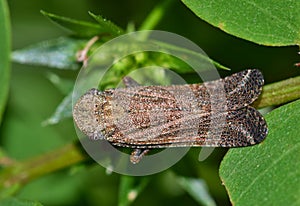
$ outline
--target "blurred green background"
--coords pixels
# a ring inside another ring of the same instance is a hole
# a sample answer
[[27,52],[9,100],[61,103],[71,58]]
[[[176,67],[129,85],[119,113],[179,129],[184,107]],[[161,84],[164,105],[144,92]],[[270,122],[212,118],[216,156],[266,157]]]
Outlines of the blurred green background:
[[[54,69],[13,64],[10,93],[7,108],[0,131],[1,143],[10,156],[18,160],[23,160],[56,149],[77,138],[72,120],[66,120],[54,126],[42,126],[42,122],[51,115],[64,96],[47,78],[47,72]],[[254,44],[227,34],[199,19],[181,2],[174,1],[170,6],[156,29],[173,32],[183,36],[195,42],[207,53],[209,57],[230,68],[235,72],[248,68],[259,68],[265,75],[267,84],[299,74],[299,69],[293,65],[299,60],[297,47],[267,47]],[[91,21],[91,19],[87,12],[91,11],[96,14],[100,14],[125,29],[128,23],[132,23],[138,28],[148,14],[159,1],[126,1],[66,0],[62,1],[58,0],[45,1],[29,0],[25,1],[17,0],[9,0],[9,5],[11,16],[13,49],[19,49],[34,43],[68,34],[51,22],[40,13],[41,10],[76,19]],[[37,200],[46,205],[116,205],[118,201],[120,175],[116,174],[106,175],[105,169],[97,164],[77,165],[71,168],[48,175],[32,182],[25,186],[17,196],[26,199]],[[132,205],[198,205],[174,180],[174,175],[178,175],[202,178],[206,181],[211,195],[219,205],[230,205],[225,189],[222,185],[218,175],[219,164],[226,151],[225,149],[215,149],[214,153],[204,162],[198,162],[197,160],[200,149],[194,147],[181,161],[168,170],[149,177],[150,183]],[[76,73],[72,71],[55,71],[58,75],[71,79],[76,77]],[[230,73],[222,71],[222,76]]]

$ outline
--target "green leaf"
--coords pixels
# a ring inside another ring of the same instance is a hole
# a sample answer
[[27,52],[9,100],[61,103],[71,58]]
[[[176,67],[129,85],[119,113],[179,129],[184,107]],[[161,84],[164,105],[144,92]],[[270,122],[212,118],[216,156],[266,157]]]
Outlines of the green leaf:
[[48,72],[47,71],[46,76],[53,85],[57,87],[56,88],[60,90],[62,94],[66,95],[69,94],[70,90],[71,92],[74,86],[74,81],[68,79],[62,78],[62,77],[58,75],[53,72]]
[[9,89],[10,69],[10,56],[11,42],[10,35],[11,37],[10,29],[9,12],[7,4],[5,0],[0,0],[0,52],[0,60],[1,64],[0,69],[0,123],[1,125],[2,117],[5,108]]
[[139,30],[153,30],[163,18],[163,15],[165,15],[168,8],[171,4],[174,1],[170,0],[166,0],[160,2],[150,11],[140,27]]
[[90,15],[97,21],[100,26],[101,30],[101,33],[106,33],[110,34],[115,37],[120,35],[124,33],[124,31],[119,27],[110,21],[106,19],[99,15],[96,15],[91,12],[89,12],[89,16]]
[[85,45],[87,41],[71,38],[64,37],[60,37],[60,38],[44,41],[13,52],[12,57],[13,61],[23,64],[27,64],[41,66],[46,66],[61,69],[70,69],[74,70],[79,69],[80,65],[77,61],[76,56],[77,52],[82,49]]
[[[222,65],[219,63],[209,58],[209,57],[202,53],[197,53],[191,50],[184,48],[176,46],[162,42],[156,41],[155,43],[162,48],[166,49],[165,50],[175,54],[185,56],[183,55],[189,56],[191,55],[198,58],[197,59],[196,62],[202,61],[202,67],[205,68],[204,64],[205,65],[207,65],[207,69],[211,67],[211,63],[212,64],[218,68],[226,70],[230,70],[231,69],[227,67]],[[176,67],[176,65],[174,69],[176,72],[183,73],[193,71],[195,71],[193,69],[189,68],[188,69],[185,62],[185,66],[182,68],[182,63],[181,63]],[[176,63],[180,62],[177,59]]]
[[300,5],[300,0],[273,0],[269,1],[253,0],[244,0],[240,1],[232,0],[182,0],[196,15],[211,24],[232,35],[260,44],[271,46],[275,46],[300,45],[300,17],[299,13]]
[[99,35],[102,31],[101,26],[95,23],[88,22],[84,21],[81,21],[65,17],[60,16],[50,13],[43,11],[40,12],[45,16],[49,18],[54,22],[58,24],[64,28],[70,31],[75,35],[79,37],[87,37],[89,38],[93,36]]
[[51,125],[56,124],[62,120],[68,118],[72,117],[72,92],[70,92],[62,101],[58,106],[55,111],[51,116],[51,117],[43,122],[43,125]]
[[102,34],[109,35],[113,37],[117,36],[123,33],[123,30],[113,23],[101,17],[90,12],[89,13],[98,23],[99,24],[83,21],[81,21],[73,19],[66,17],[59,16],[54,14],[43,11],[41,11],[42,14],[49,18],[56,23],[60,25],[64,28],[70,31],[75,35],[79,37],[90,37],[88,38]]
[[193,178],[182,177],[178,177],[177,180],[178,182],[184,190],[185,190],[201,205],[212,206],[216,205],[215,201],[213,199],[210,195],[208,191],[208,188],[204,180]]
[[42,206],[42,204],[38,202],[35,201],[23,200],[15,198],[6,198],[8,199],[4,199],[0,201],[0,205],[3,206]]
[[140,178],[128,176],[121,176],[121,180],[119,190],[119,206],[126,206],[131,204],[143,190],[145,188],[149,181],[149,178],[146,177]]
[[300,112],[300,99],[272,111],[265,116],[269,129],[269,133],[264,142],[256,146],[245,148],[230,149],[221,164],[220,171],[220,175],[225,185],[230,197],[231,201],[234,205],[294,205],[298,205],[300,201],[300,140],[300,129],[299,124]]

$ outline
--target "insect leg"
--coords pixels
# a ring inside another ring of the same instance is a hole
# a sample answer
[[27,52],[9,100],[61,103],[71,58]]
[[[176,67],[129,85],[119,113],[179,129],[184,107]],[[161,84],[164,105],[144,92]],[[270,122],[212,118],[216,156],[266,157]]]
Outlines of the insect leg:
[[149,152],[151,150],[147,149],[134,149],[132,153],[131,152],[130,161],[134,164],[139,163],[143,156]]

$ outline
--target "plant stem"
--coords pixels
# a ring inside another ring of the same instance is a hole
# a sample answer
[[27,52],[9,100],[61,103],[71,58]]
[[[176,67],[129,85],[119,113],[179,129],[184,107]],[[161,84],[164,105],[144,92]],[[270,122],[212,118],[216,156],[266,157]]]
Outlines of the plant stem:
[[85,154],[74,144],[68,144],[63,147],[40,156],[38,156],[23,162],[16,162],[12,165],[1,170],[0,177],[0,198],[7,196],[4,194],[11,195],[6,192],[12,190],[11,194],[15,192],[12,188],[18,188],[28,182],[41,176],[43,176],[51,172],[56,171],[60,169],[68,167],[77,163],[81,162],[87,158]]
[[267,85],[263,87],[263,91],[259,98],[252,104],[256,108],[261,108],[269,106],[277,106],[282,104],[287,103],[300,98],[300,76],[299,76],[297,77],[296,77],[281,81],[270,84]]
[[143,30],[150,30],[154,29],[161,19],[164,14],[165,12],[166,14],[166,9],[172,1],[173,0],[164,0],[155,7],[146,18],[143,23],[138,30],[140,31]]
[[[51,172],[59,170],[73,165],[82,162],[88,158],[80,148],[79,149],[75,143],[74,144],[70,144],[56,150],[48,153],[28,160],[23,162],[14,162],[0,171],[0,198],[3,197],[3,194],[10,195],[26,183],[41,176],[43,176]],[[292,78],[264,86],[262,95],[258,100],[253,103],[254,107],[259,108],[270,106],[274,106],[289,102],[300,98],[300,76]]]
[[9,9],[7,3],[8,2],[4,0],[0,0],[0,54],[0,60],[1,64],[0,69],[0,122],[1,124],[3,114],[6,104],[8,95],[10,79],[11,65],[10,61],[11,45],[11,35],[10,20]]

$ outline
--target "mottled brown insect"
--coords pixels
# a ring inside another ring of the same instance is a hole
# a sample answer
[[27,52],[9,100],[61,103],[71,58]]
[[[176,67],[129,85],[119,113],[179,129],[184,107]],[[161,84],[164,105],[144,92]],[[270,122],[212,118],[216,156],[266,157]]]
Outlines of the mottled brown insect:
[[108,141],[114,146],[135,148],[130,159],[135,164],[152,148],[203,146],[214,147],[243,147],[257,144],[264,140],[268,132],[266,122],[260,113],[249,105],[260,95],[264,81],[261,71],[253,69],[240,72],[226,78],[200,84],[163,86],[140,86],[130,78],[125,78],[124,82],[127,87],[102,91],[95,89],[90,90],[80,98],[74,107],[73,116],[76,124],[83,133],[93,140],[104,139]]

